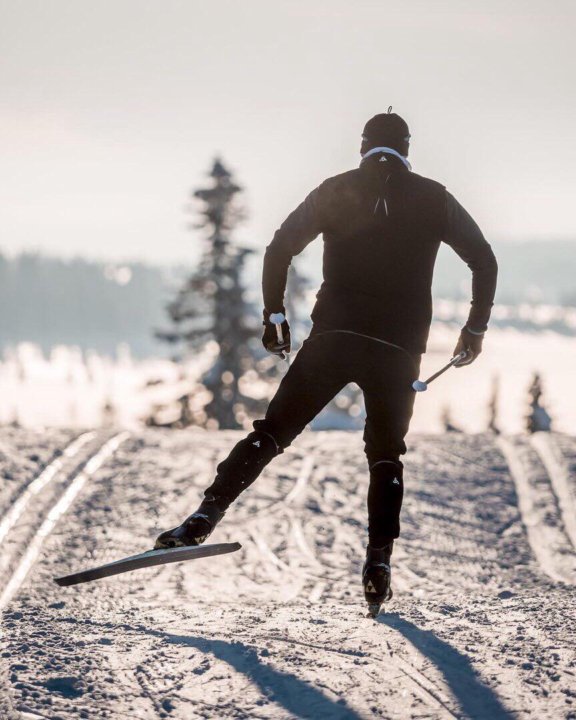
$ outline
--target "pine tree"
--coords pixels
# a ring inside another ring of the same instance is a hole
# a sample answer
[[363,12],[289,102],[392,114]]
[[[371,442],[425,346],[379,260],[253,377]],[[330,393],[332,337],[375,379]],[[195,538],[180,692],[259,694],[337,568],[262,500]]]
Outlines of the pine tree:
[[232,244],[230,235],[245,216],[235,197],[243,190],[234,181],[231,174],[217,158],[209,175],[212,180],[211,187],[197,189],[192,195],[201,202],[200,221],[195,227],[206,231],[204,250],[197,270],[187,279],[175,298],[167,307],[173,326],[172,330],[157,333],[158,337],[175,345],[185,345],[188,349],[197,350],[211,340],[217,342],[219,353],[213,365],[203,378],[203,383],[213,396],[205,409],[208,425],[226,429],[240,428],[245,411],[245,402],[251,400],[242,395],[239,388],[239,379],[248,367],[251,354],[248,343],[255,333],[255,328],[249,325],[250,310],[244,298],[243,272],[246,259],[252,251]]
[[449,433],[461,433],[462,431],[460,427],[454,423],[450,406],[446,405],[442,408],[441,415],[441,420],[444,432]]
[[499,403],[500,382],[499,378],[496,374],[492,380],[492,385],[488,408],[488,430],[496,434],[500,434],[500,430],[498,425]]
[[526,418],[526,428],[529,433],[533,433],[541,431],[550,432],[552,428],[552,419],[545,407],[542,405],[543,387],[541,377],[539,373],[534,373],[528,392],[530,397],[528,414]]

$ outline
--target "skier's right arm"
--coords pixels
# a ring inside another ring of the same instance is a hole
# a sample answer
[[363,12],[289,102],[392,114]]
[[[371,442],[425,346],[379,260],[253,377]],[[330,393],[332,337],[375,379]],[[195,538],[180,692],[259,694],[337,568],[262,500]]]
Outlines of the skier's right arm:
[[286,287],[288,270],[293,257],[298,254],[324,230],[320,204],[321,186],[311,192],[306,198],[287,218],[276,232],[271,243],[267,246],[264,259],[262,283],[264,307],[268,313],[284,312],[284,296]]

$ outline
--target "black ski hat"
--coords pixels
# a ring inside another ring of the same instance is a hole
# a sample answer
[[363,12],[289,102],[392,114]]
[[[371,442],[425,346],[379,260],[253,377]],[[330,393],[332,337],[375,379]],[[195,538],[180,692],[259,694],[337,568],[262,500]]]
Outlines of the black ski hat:
[[407,123],[397,114],[392,112],[392,106],[390,106],[387,113],[378,114],[371,118],[365,125],[362,136],[364,141],[368,144],[367,150],[374,147],[385,146],[390,147],[406,157],[408,153],[410,134]]

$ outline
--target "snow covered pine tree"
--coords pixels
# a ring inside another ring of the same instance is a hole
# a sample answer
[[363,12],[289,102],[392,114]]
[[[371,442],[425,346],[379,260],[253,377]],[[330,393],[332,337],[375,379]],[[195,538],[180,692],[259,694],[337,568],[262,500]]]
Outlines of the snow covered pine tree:
[[[347,383],[356,382],[363,390],[367,414],[364,438],[370,476],[368,491],[368,546],[361,580],[371,615],[377,614],[382,603],[391,596],[391,556],[394,540],[399,537],[403,486],[403,466],[399,458],[407,451],[404,439],[409,426],[415,395],[412,384],[418,377],[421,355],[425,351],[432,315],[431,288],[435,260],[441,241],[448,243],[472,270],[472,305],[466,326],[462,329],[453,356],[464,354],[456,366],[469,365],[480,354],[496,288],[497,265],[491,249],[473,219],[441,184],[413,173],[407,159],[410,135],[405,120],[390,111],[374,116],[365,126],[360,150],[362,157],[360,167],[331,178],[312,191],[280,227],[266,251],[263,275],[264,315],[264,347],[277,354],[276,329],[269,318],[285,312],[284,299],[289,262],[322,232],[324,238],[323,281],[312,315],[313,328],[280,385],[263,419],[254,421],[254,431],[234,447],[228,457],[218,465],[215,481],[206,489],[202,505],[178,527],[160,534],[155,543],[158,549],[203,543],[233,501],[254,482],[268,462],[285,449],[313,418]],[[282,323],[284,339],[289,341],[289,328],[287,322]]]

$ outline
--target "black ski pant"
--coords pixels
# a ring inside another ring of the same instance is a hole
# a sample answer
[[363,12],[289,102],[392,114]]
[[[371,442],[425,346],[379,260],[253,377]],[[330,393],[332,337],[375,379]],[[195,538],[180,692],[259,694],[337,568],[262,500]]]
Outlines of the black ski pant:
[[399,519],[403,494],[402,464],[398,458],[407,451],[404,439],[409,427],[415,396],[411,383],[418,377],[420,357],[371,339],[351,333],[337,332],[317,332],[313,330],[282,380],[264,418],[253,423],[254,431],[236,445],[228,457],[218,465],[216,480],[206,491],[206,495],[214,497],[223,511],[256,479],[268,462],[285,449],[345,385],[355,381],[363,391],[366,413],[364,440],[370,475],[368,498],[369,542],[374,547],[380,547],[400,535]]

